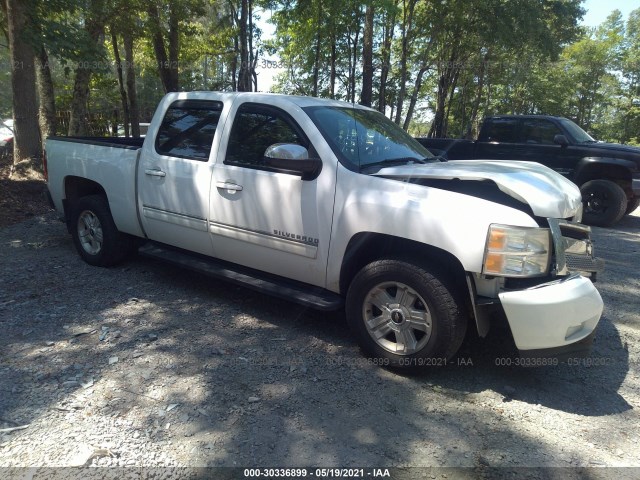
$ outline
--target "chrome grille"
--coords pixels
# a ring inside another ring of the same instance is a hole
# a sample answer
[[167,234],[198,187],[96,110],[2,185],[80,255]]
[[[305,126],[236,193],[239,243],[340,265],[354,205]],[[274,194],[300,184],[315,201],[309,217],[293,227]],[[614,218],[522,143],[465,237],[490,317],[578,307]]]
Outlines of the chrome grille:
[[595,257],[594,254],[593,244],[590,237],[591,231],[590,227],[578,223],[555,219],[548,219],[554,244],[555,262],[554,274],[563,276],[575,273],[579,273],[585,276],[591,276],[604,270],[604,261]]
[[600,272],[604,270],[604,260],[583,255],[566,254],[566,265],[569,272]]

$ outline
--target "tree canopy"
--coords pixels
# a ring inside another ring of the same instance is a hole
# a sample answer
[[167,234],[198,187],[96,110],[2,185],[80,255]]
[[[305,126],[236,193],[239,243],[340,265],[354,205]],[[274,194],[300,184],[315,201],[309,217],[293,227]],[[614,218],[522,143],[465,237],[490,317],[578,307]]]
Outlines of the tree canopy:
[[[272,91],[340,99],[373,106],[416,135],[463,137],[475,134],[484,115],[529,113],[554,114],[572,118],[599,139],[640,144],[640,8],[625,18],[616,10],[596,29],[579,26],[584,13],[581,0],[487,0],[482,2],[426,0],[369,0],[363,3],[317,0],[0,0],[0,63],[8,67],[0,70],[0,115],[18,118],[23,133],[39,123],[39,132],[16,142],[37,142],[52,134],[107,134],[122,126],[127,135],[139,135],[138,122],[148,121],[160,97],[168,91],[189,90],[256,91],[268,69],[278,71]],[[275,35],[264,38],[265,17],[275,27]],[[23,147],[19,157],[31,157],[38,149]],[[33,75],[23,66],[32,65]]]

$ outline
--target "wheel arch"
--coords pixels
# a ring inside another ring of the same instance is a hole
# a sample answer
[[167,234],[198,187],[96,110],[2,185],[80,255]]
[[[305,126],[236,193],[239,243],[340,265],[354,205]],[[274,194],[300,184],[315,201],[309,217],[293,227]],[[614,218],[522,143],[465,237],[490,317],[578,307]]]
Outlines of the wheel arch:
[[579,187],[588,181],[600,179],[613,181],[618,184],[628,195],[631,190],[631,171],[636,167],[635,163],[624,159],[588,157],[582,159],[579,163],[573,180]]
[[367,232],[360,232],[352,237],[347,246],[340,271],[340,293],[345,296],[350,284],[357,273],[366,265],[374,261],[386,258],[418,258],[422,264],[433,268],[439,273],[444,275],[453,285],[471,312],[471,306],[468,300],[468,287],[466,281],[466,273],[462,264],[457,257],[443,249],[411,240],[386,234]]
[[63,203],[65,218],[68,222],[70,211],[70,205],[79,198],[91,195],[101,195],[108,199],[105,189],[97,182],[82,177],[72,176],[66,176],[64,182],[64,196]]

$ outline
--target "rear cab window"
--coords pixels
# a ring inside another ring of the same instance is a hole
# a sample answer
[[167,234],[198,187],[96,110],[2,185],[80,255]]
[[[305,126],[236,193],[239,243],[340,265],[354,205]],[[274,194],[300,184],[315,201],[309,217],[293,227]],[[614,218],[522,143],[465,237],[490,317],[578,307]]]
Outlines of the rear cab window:
[[214,137],[223,107],[223,102],[198,100],[179,100],[171,104],[167,110],[157,133],[155,143],[155,149],[158,154],[174,157],[196,160],[206,162],[208,161]]

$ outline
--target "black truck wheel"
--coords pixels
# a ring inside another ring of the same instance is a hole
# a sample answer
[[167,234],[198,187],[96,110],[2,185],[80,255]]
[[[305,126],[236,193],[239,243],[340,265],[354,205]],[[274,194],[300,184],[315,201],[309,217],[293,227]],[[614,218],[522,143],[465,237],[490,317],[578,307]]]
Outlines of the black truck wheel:
[[621,219],[627,208],[627,198],[623,189],[618,185],[611,181],[598,179],[587,182],[581,186],[581,190],[584,207],[583,221],[585,224],[603,227],[608,227],[613,225]]
[[630,200],[628,200],[627,207],[626,212],[625,210],[625,215],[628,215],[634,212],[640,205],[640,197],[635,197]]
[[462,302],[458,301],[452,289],[437,275],[424,268],[401,260],[388,259],[373,262],[363,268],[353,279],[346,298],[347,320],[363,351],[379,364],[402,368],[445,365],[447,360],[457,352],[464,338],[467,323]]
[[72,206],[69,221],[70,228],[75,246],[82,259],[89,264],[96,266],[106,267],[114,265],[120,262],[132,252],[136,245],[134,238],[118,231],[111,214],[107,199],[99,194],[79,198]]

